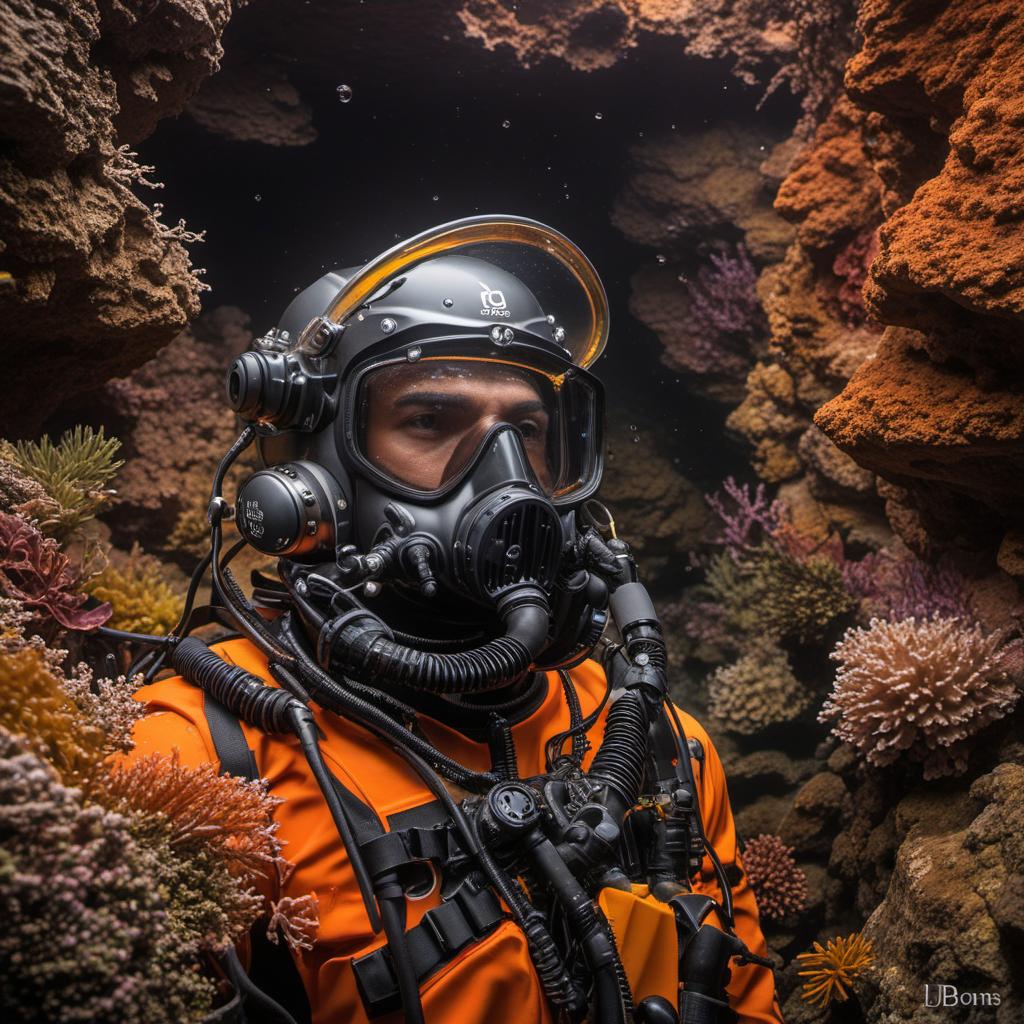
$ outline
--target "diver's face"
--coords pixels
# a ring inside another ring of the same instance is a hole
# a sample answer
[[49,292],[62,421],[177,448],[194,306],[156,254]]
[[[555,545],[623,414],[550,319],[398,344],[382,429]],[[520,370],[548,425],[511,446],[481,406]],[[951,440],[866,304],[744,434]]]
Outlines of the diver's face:
[[551,475],[546,454],[550,419],[539,389],[530,381],[528,374],[502,365],[483,362],[424,363],[391,367],[378,373],[368,386],[365,426],[365,454],[372,463],[391,476],[417,489],[433,491],[461,471],[472,457],[485,433],[497,423],[508,423],[518,428],[538,482],[549,488]]

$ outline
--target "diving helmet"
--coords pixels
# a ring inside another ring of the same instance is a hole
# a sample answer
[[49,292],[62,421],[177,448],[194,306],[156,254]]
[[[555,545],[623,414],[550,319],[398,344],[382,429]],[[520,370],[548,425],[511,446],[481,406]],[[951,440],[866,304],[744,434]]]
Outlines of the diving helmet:
[[288,563],[319,567],[318,576],[370,598],[387,586],[421,607],[467,616],[513,604],[524,594],[542,595],[550,611],[543,661],[579,660],[600,636],[607,595],[597,580],[574,565],[572,554],[581,529],[577,513],[599,488],[602,470],[603,390],[588,369],[604,349],[608,331],[607,297],[592,264],[572,242],[550,227],[518,216],[480,216],[441,225],[397,245],[361,268],[330,272],[294,298],[276,327],[235,360],[228,373],[227,392],[230,405],[257,428],[263,466],[240,486],[235,507],[238,530],[251,545]]

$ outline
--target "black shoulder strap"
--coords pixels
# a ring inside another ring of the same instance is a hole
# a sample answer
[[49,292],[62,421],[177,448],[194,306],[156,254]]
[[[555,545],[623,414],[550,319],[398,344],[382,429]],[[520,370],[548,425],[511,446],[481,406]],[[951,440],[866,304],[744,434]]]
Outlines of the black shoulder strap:
[[212,739],[220,764],[221,772],[252,780],[259,778],[259,773],[253,752],[249,747],[240,722],[227,708],[208,693],[204,693],[204,711],[211,734]]
[[[271,1007],[285,1007],[296,1024],[310,1024],[312,1015],[305,989],[287,945],[271,943],[266,935],[266,930],[257,923],[250,932],[251,953],[250,976],[260,979],[258,991],[248,991],[244,984],[245,979],[239,978],[240,1015],[237,1019],[248,1024],[281,1024],[282,1018]],[[253,751],[249,747],[239,719],[209,694],[204,694],[204,711],[222,772],[250,780],[258,779],[260,775]],[[269,997],[270,1003],[261,1001],[260,997]]]

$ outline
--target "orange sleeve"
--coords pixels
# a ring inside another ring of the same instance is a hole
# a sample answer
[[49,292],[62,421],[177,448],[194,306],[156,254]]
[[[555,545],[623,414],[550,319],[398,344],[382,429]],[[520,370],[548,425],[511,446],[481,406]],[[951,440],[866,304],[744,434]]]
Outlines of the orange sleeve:
[[[735,931],[753,953],[768,956],[767,945],[761,930],[756,900],[742,864],[724,769],[716,749],[706,731],[691,715],[678,711],[686,736],[698,739],[704,748],[703,771],[697,761],[691,760],[697,779],[702,818],[706,836],[726,870],[734,863],[741,871],[737,882],[731,886]],[[727,987],[731,1008],[736,1012],[739,1023],[781,1024],[782,1017],[775,993],[774,972],[760,965],[750,964],[738,966],[734,960],[730,965],[731,979]],[[694,888],[721,901],[722,897],[710,857],[705,855],[701,876]]]

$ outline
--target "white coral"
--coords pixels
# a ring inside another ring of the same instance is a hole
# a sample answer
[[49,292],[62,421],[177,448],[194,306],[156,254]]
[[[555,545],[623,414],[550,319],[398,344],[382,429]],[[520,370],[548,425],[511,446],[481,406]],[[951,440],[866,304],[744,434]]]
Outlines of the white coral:
[[821,722],[838,719],[832,733],[855,747],[871,765],[886,766],[904,757],[923,763],[925,779],[964,772],[975,734],[1013,708],[1019,696],[1001,656],[1002,637],[995,635],[986,636],[979,625],[952,618],[925,620],[910,618],[895,622],[873,618],[867,627],[848,629],[830,657],[839,663],[833,691],[818,717]]

